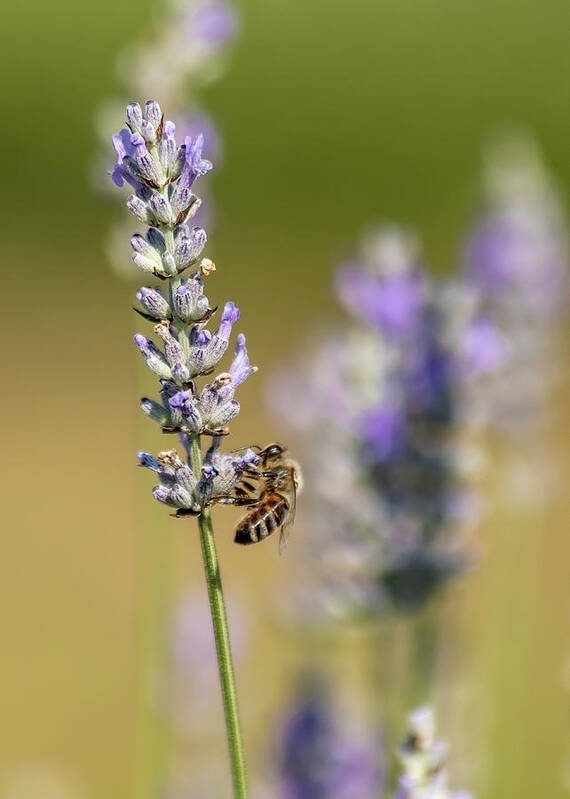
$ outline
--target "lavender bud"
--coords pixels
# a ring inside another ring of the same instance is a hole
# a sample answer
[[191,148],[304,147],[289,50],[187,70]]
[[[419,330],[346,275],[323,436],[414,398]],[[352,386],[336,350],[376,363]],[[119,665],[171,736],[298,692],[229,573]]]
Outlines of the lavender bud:
[[181,145],[177,150],[176,154],[171,164],[169,172],[169,176],[171,179],[175,179],[179,178],[184,168],[186,159],[185,156],[185,147]]
[[173,298],[174,308],[178,317],[186,323],[195,322],[201,319],[208,310],[208,301],[203,292],[203,283],[198,277],[190,277],[185,285],[183,282],[177,289]]
[[157,267],[154,261],[136,252],[133,256],[133,260],[137,267],[142,271],[148,273],[154,273],[157,271]]
[[188,369],[186,365],[179,363],[177,363],[172,366],[171,370],[172,376],[175,381],[180,384],[186,383],[190,378],[190,374]]
[[204,416],[204,422],[209,427],[215,428],[224,426],[228,424],[239,414],[240,408],[240,404],[235,400],[230,400],[230,401],[222,403],[213,408],[211,412],[208,416]]
[[157,320],[167,319],[171,314],[171,310],[169,305],[158,289],[149,288],[144,286],[139,289],[136,295],[137,300],[145,312]]
[[160,105],[155,100],[148,100],[145,105],[144,119],[155,129],[155,131],[159,129],[162,119],[163,114]]
[[178,152],[175,139],[175,134],[176,128],[174,123],[170,121],[165,121],[163,128],[163,134],[158,149],[159,158],[163,168],[169,177],[172,177],[172,171],[175,165]]
[[140,402],[140,407],[144,413],[163,427],[170,427],[172,424],[171,416],[168,410],[162,405],[149,398],[143,397]]
[[177,364],[184,364],[185,360],[184,350],[176,338],[171,334],[169,322],[165,320],[153,328],[155,333],[163,340],[166,360],[170,366]]
[[146,237],[149,244],[157,250],[158,250],[160,254],[164,253],[166,250],[166,241],[164,235],[160,231],[153,227],[150,227],[147,231]]
[[172,499],[171,496],[171,489],[166,486],[162,485],[158,485],[153,488],[152,492],[155,499],[163,503],[174,507],[178,507]]
[[195,433],[200,432],[203,426],[201,416],[198,410],[194,404],[191,392],[187,391],[180,391],[169,399],[169,403],[173,424],[186,432]]
[[182,484],[175,483],[170,490],[170,497],[174,504],[182,508],[191,508],[195,504],[192,496]]
[[156,221],[153,215],[150,211],[146,203],[134,194],[128,197],[126,201],[126,205],[131,214],[136,218],[142,222],[149,225],[153,225]]
[[131,238],[131,246],[134,251],[147,259],[152,261],[156,268],[160,268],[161,263],[160,254],[148,239],[139,234],[134,234]]
[[156,144],[156,132],[154,128],[150,123],[143,119],[141,126],[141,133],[146,143],[152,145]]
[[160,480],[161,484],[167,486],[171,488],[175,485],[175,474],[174,469],[170,466],[165,465],[161,464],[159,469],[157,473]]
[[131,142],[135,150],[134,158],[139,176],[151,186],[158,188],[164,184],[166,177],[163,169],[160,163],[148,152],[144,138],[140,133],[135,133],[131,138]]
[[126,111],[126,115],[127,123],[132,133],[140,132],[143,119],[141,108],[139,104],[135,102],[128,104]]
[[[175,188],[171,195],[170,200],[173,212],[176,218],[178,218],[182,215],[186,217],[189,214],[191,207],[195,206],[197,202],[201,204],[197,197],[193,193],[190,187],[182,185],[180,182]],[[195,208],[194,213],[197,209],[199,205]]]
[[170,252],[167,251],[163,253],[161,261],[162,263],[162,269],[166,275],[175,275],[177,272],[177,268],[176,263],[174,257]]
[[159,222],[165,225],[171,225],[174,221],[175,218],[171,206],[167,199],[157,192],[153,192],[150,198],[149,203],[150,207],[156,218]]
[[134,341],[144,358],[147,366],[150,370],[160,378],[167,379],[171,377],[171,371],[162,354],[152,342],[141,334],[135,334]]
[[188,236],[181,235],[176,238],[175,245],[174,255],[177,265],[180,270],[197,261],[207,241],[207,234],[202,228],[194,227]]
[[185,464],[176,470],[176,481],[190,493],[193,493],[197,483],[197,480],[192,470]]
[[131,237],[131,246],[135,253],[132,258],[139,268],[147,272],[153,272],[161,269],[162,264],[159,253],[148,240],[148,233],[146,240],[141,234],[136,234]]

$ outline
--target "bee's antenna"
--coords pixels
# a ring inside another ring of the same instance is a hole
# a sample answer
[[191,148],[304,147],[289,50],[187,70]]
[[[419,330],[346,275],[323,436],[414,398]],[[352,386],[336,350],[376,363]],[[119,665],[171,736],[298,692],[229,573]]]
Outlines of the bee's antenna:
[[249,448],[254,449],[259,451],[263,450],[261,446],[257,444],[250,444],[250,445],[242,447],[237,448],[230,450],[230,453],[234,453],[243,451],[244,450]]

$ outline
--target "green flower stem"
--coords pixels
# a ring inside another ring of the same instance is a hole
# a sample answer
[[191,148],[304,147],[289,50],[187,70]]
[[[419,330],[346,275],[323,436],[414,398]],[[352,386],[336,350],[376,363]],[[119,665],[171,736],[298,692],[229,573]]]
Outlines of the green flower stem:
[[[198,519],[202,552],[205,571],[216,650],[226,725],[231,769],[234,792],[234,799],[247,799],[247,789],[244,751],[237,704],[237,697],[227,618],[214,535],[209,508],[204,508]],[[202,459],[199,435],[189,436],[190,456],[190,465],[196,477],[200,476]]]
[[212,523],[209,508],[204,508],[198,520],[203,558],[206,576],[214,634],[225,717],[234,792],[234,799],[247,799],[247,788],[244,751],[238,711],[236,687],[230,644],[228,625]]

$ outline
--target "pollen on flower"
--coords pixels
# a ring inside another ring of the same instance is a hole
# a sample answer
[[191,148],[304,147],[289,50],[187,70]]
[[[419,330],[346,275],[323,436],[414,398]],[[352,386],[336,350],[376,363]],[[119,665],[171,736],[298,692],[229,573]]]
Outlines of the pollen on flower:
[[226,372],[227,373],[222,373],[216,377],[216,382],[221,385],[225,385],[228,384],[232,382],[232,378],[231,374]]
[[167,320],[163,320],[153,327],[153,331],[158,335],[162,337],[164,335],[169,333],[170,329],[170,322]]
[[163,451],[159,452],[157,456],[158,460],[162,463],[169,465],[173,465],[180,460],[177,452],[173,449],[174,450]]
[[207,258],[202,258],[200,265],[200,270],[203,275],[207,276],[217,269],[216,268],[215,264],[211,259]]

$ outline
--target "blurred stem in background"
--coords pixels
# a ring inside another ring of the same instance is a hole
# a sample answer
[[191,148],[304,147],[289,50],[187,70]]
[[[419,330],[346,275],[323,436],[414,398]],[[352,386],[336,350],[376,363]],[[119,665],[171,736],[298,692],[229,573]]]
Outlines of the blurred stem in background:
[[433,600],[415,614],[396,613],[379,622],[370,625],[366,634],[366,670],[368,674],[364,690],[372,698],[373,720],[377,732],[385,742],[386,773],[385,784],[395,790],[399,765],[397,746],[403,734],[402,723],[411,708],[432,702],[436,673],[436,658],[438,650],[437,630],[439,626],[438,601]]
[[167,643],[167,622],[171,605],[171,548],[155,528],[142,523],[139,541],[141,555],[140,578],[141,588],[140,615],[141,623],[139,693],[137,762],[135,769],[136,798],[147,799],[161,789],[167,777],[170,757],[170,725],[160,705],[160,693],[165,679]]

